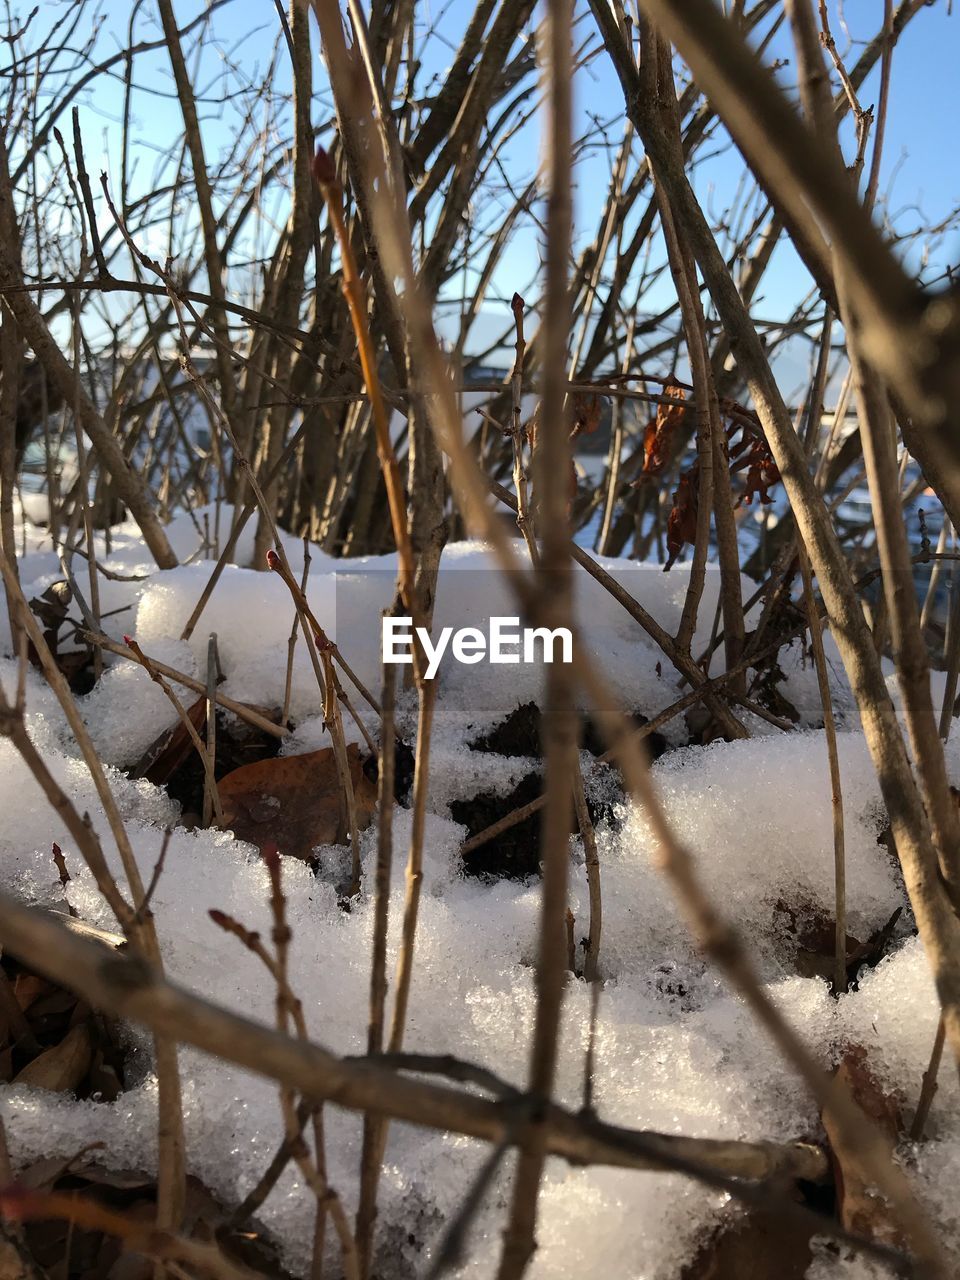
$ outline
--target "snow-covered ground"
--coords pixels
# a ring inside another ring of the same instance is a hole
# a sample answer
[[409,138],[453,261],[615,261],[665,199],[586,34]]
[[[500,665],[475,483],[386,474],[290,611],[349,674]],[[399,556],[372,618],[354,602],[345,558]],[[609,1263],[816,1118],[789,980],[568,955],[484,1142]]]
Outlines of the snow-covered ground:
[[[746,934],[771,994],[826,1066],[849,1044],[863,1044],[885,1087],[913,1110],[936,1029],[937,1007],[924,956],[905,909],[890,956],[836,1002],[821,979],[798,976],[788,915],[830,917],[833,909],[833,840],[826,752],[814,671],[797,643],[781,657],[784,693],[801,713],[801,728],[788,734],[745,712],[750,740],[689,747],[682,716],[664,731],[672,748],[653,767],[667,812],[691,850],[718,906]],[[696,952],[655,865],[653,842],[642,814],[621,799],[598,831],[604,910],[595,1100],[602,1118],[625,1125],[704,1137],[786,1140],[818,1136],[817,1109],[743,1006]],[[537,673],[524,668],[445,666],[442,672],[407,1049],[457,1054],[523,1084],[535,1003],[532,966],[538,929],[539,883],[464,877],[458,852],[465,830],[449,818],[451,802],[484,790],[505,794],[537,761],[473,751],[468,742],[539,692]],[[114,530],[106,567],[141,580],[99,582],[108,633],[134,633],[145,652],[191,675],[205,668],[208,634],[217,633],[227,695],[266,707],[281,705],[292,606],[279,577],[251,569],[252,523],[187,644],[178,638],[213,566],[208,559],[157,572],[131,526]],[[681,1177],[549,1162],[532,1277],[676,1277],[724,1211],[725,1198]],[[207,919],[214,907],[268,933],[268,879],[255,850],[221,831],[175,829],[153,905],[169,974],[208,998],[272,1024],[274,993],[254,958]],[[364,1051],[373,900],[366,888],[350,913],[339,907],[332,879],[293,859],[283,860],[294,937],[291,972],[314,1039],[340,1054]],[[275,1086],[185,1048],[181,1051],[190,1167],[217,1195],[231,1202],[252,1188],[282,1135]],[[471,1140],[393,1125],[390,1132],[378,1225],[384,1280],[418,1275],[480,1166],[486,1148]],[[0,1087],[0,1106],[16,1164],[41,1154],[70,1156],[89,1140],[105,1142],[105,1159],[118,1168],[142,1168],[154,1159],[156,1093],[145,1036],[130,1032],[140,1080],[114,1103],[85,1102],[27,1087]],[[146,880],[177,808],[161,789],[123,774],[175,715],[141,668],[110,658],[103,679],[79,704],[113,781]],[[896,868],[878,837],[886,820],[854,705],[835,649],[827,636],[838,717],[845,814],[849,931],[863,941],[906,902]],[[50,843],[60,842],[72,873],[66,895],[81,916],[108,928],[115,924],[59,821],[9,742],[0,739],[0,884],[32,903],[63,905]],[[392,599],[394,558],[337,563],[313,549],[307,590],[313,609],[367,685],[379,689],[379,613]],[[675,672],[621,606],[578,570],[578,625],[627,708],[651,717],[680,697]],[[960,1253],[960,1226],[955,1197],[960,1109],[956,1075],[945,1062],[924,1145],[902,1150],[910,1177]],[[460,544],[446,548],[436,622],[464,627],[511,611],[509,596],[482,545]],[[31,671],[27,705],[29,730],[79,809],[88,811],[121,877],[97,798],[51,691]],[[258,1215],[296,1271],[307,1266],[312,1238],[312,1200],[290,1169]],[[668,630],[675,631],[686,587],[685,572],[607,560],[603,564]],[[580,1103],[590,989],[573,980],[566,993],[558,1094],[570,1106]],[[326,745],[313,671],[301,644],[295,658],[288,753]],[[360,1121],[330,1107],[327,1121],[329,1177],[353,1211],[360,1154]],[[509,1184],[504,1174],[476,1220],[464,1275],[489,1276],[498,1253]],[[29,600],[63,575],[42,530],[27,525],[20,574]],[[401,914],[409,813],[397,810],[390,940],[392,972]],[[584,933],[589,904],[580,842],[571,838],[571,909]],[[709,572],[694,653],[706,647],[713,626],[718,581]],[[0,609],[0,678],[9,694],[16,675],[5,611]],[[169,531],[181,560],[197,552],[202,538],[186,516]],[[809,1277],[874,1274],[859,1262],[850,1271],[823,1254]],[[402,693],[399,723],[412,733],[415,705]],[[376,857],[372,827],[362,836],[366,872]],[[302,546],[291,538],[287,549],[294,571],[302,570]],[[950,744],[950,774],[960,782],[960,758]]]

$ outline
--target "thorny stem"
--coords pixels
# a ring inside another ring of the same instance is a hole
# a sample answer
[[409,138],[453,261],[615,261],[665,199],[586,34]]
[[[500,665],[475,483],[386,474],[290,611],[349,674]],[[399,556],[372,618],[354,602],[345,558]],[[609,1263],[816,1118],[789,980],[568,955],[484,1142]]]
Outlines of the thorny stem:
[[[0,893],[0,928],[7,951],[71,990],[81,989],[100,1009],[147,1024],[157,1035],[176,1031],[181,1040],[252,1071],[288,1085],[312,1100],[336,1098],[337,1104],[357,1111],[370,1110],[438,1130],[453,1130],[488,1141],[499,1142],[518,1114],[516,1098],[492,1099],[408,1078],[374,1061],[341,1060],[315,1043],[303,1044],[175,986],[130,957],[115,955],[105,962],[102,943],[86,939],[46,916]],[[821,1183],[829,1176],[826,1157],[821,1148],[802,1143],[785,1144],[712,1140],[630,1131],[551,1105],[546,1116],[550,1152],[580,1164],[602,1162],[622,1168],[667,1169],[686,1173],[747,1203],[760,1203],[780,1179],[801,1178]],[[891,1257],[891,1251],[833,1228],[831,1233],[876,1256]],[[777,1207],[789,1214],[792,1200],[777,1196]]]
[[[723,324],[737,345],[738,363],[751,391],[827,605],[834,634],[863,717],[867,742],[890,818],[910,898],[947,1017],[947,1032],[956,1051],[960,1052],[960,929],[931,846],[928,819],[914,778],[896,716],[833,523],[815,484],[756,330],[685,173],[673,168],[669,172],[671,195]],[[779,197],[794,210],[801,191],[809,195],[810,173],[780,172],[786,155],[811,160],[811,138],[791,114],[795,110],[761,69],[738,33],[717,15],[708,0],[641,0],[673,38],[701,83],[708,87],[725,116],[732,111],[746,132],[740,145],[760,148]],[[860,283],[877,307],[886,308],[885,325],[897,311],[898,343],[911,327],[901,291],[903,272],[873,231],[861,241],[862,211],[854,211],[848,175],[842,172],[816,192],[816,210],[844,238],[847,257],[865,271],[876,269],[877,279]],[[636,74],[632,59],[601,0],[590,0],[591,11],[604,34],[627,98],[628,112],[635,113]],[[775,104],[774,113],[790,135],[789,144],[776,155],[766,149],[772,117],[756,110],[758,97]],[[887,350],[889,376],[906,393],[909,371],[898,360],[901,355],[916,373],[906,346]],[[636,114],[638,129],[650,150],[660,147],[655,131],[647,131],[642,114]],[[943,459],[939,438],[930,432],[928,458],[933,466]],[[817,147],[818,167],[823,170],[823,147]],[[826,189],[839,192],[836,207]]]
[[[395,231],[386,220],[377,226],[384,252],[396,252],[397,273],[404,277],[412,325],[432,383],[431,390],[438,407],[442,442],[450,454],[459,488],[475,527],[483,529],[503,564],[513,567],[513,559],[508,545],[484,501],[485,484],[476,467],[475,461],[459,442],[456,429],[456,403],[445,384],[442,358],[439,353],[428,313],[418,292],[416,282],[408,268],[403,245],[396,242]],[[795,1038],[772,1007],[757,996],[757,987],[738,965],[732,975],[738,986],[750,992],[755,1008],[759,999],[764,1022],[774,1032],[778,1042],[798,1066],[802,1065],[804,1076],[812,1086],[823,1091],[823,1077],[805,1055],[799,1055]],[[649,807],[651,792],[640,764],[637,778]],[[526,605],[530,603],[523,581],[515,576],[510,579]],[[879,1185],[889,1186],[891,1176],[886,1168],[878,1167],[875,1172]],[[596,692],[596,675],[588,668],[582,673]],[[851,1123],[861,1139],[864,1135],[855,1118]],[[848,1109],[843,1113],[849,1122],[850,1114]],[[612,723],[620,724],[615,716]]]
[[403,1044],[412,979],[414,950],[419,903],[423,877],[422,856],[424,832],[426,822],[429,761],[433,716],[438,689],[437,681],[423,681],[418,706],[418,722],[414,774],[412,827],[405,878],[406,888],[395,984],[394,1004],[388,1040],[388,1052],[399,1053]]
[[[301,609],[296,609],[288,641],[288,647],[285,677],[283,706],[280,719],[282,724],[286,724],[289,718],[293,676],[294,658],[301,613]],[[304,563],[300,585],[300,594],[305,597],[306,587],[308,582],[310,558],[308,539],[305,535],[303,542],[304,556]]]

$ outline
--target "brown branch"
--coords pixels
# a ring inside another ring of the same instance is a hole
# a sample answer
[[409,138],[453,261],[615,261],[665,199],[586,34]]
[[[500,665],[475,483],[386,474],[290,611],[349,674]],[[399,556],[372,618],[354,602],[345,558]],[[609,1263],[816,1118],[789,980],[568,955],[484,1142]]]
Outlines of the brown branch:
[[[550,626],[571,627],[573,616],[567,478],[570,472],[570,442],[565,420],[565,374],[571,307],[568,274],[572,229],[572,42],[573,0],[550,0],[540,44],[546,87],[546,171],[548,184],[542,357],[546,376],[533,461],[538,510],[539,557],[534,561],[539,620]],[[529,1114],[520,1130],[520,1146],[497,1280],[520,1280],[534,1252],[538,1200],[547,1151],[545,1112],[554,1087],[566,969],[565,919],[568,907],[569,841],[577,759],[577,724],[570,667],[566,663],[551,663],[546,671],[546,700],[543,723],[546,800],[541,836],[542,882],[536,984],[537,999],[528,1078]],[[517,307],[518,358],[522,370],[521,315]],[[518,517],[526,517],[519,500],[523,491],[518,490]]]
[[[79,992],[97,1008],[147,1026],[158,1035],[175,1035],[180,1041],[268,1078],[283,1082],[310,1100],[331,1102],[351,1110],[366,1111],[434,1129],[458,1132],[489,1142],[503,1141],[514,1118],[514,1104],[407,1078],[372,1061],[342,1060],[315,1044],[298,1041],[198,997],[162,978],[153,968],[139,960],[106,951],[101,945],[77,935],[55,920],[0,893],[0,945],[50,979]],[[695,1166],[718,1177],[763,1181],[779,1178],[798,1178],[818,1182],[829,1176],[825,1153],[813,1144],[745,1143],[631,1131],[581,1116],[554,1105],[547,1110],[548,1146],[550,1153],[577,1163],[602,1163],[624,1168],[657,1169]]]

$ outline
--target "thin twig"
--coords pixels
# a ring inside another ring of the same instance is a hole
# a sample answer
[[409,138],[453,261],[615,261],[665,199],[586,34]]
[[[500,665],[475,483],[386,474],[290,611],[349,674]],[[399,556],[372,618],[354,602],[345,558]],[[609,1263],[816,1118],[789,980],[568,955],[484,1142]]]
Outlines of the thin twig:
[[835,929],[834,992],[839,993],[847,990],[846,963],[846,891],[844,821],[841,778],[834,712],[819,614],[816,604],[809,561],[802,543],[798,543],[797,550],[803,583],[804,600],[813,651],[823,715],[829,767],[833,821],[835,881]]
[[190,717],[168,682],[142,650],[134,638],[124,635],[124,642],[134,658],[160,688],[170,702],[187,733],[200,759],[205,774],[205,789],[209,789],[217,824],[221,828],[224,824],[224,815],[214,774],[212,760]]

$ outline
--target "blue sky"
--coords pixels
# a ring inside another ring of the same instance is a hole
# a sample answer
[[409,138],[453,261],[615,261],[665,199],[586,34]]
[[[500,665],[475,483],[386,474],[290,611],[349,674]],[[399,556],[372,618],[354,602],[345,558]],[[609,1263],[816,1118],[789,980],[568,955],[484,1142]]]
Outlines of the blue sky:
[[[960,14],[948,15],[947,0],[938,0],[916,16],[901,38],[894,55],[893,84],[881,179],[881,197],[899,233],[946,217],[960,202],[960,169],[956,162],[960,115]],[[271,0],[234,0],[214,15],[212,27],[218,40],[207,49],[196,82],[215,93],[226,58],[254,82],[269,62],[278,31],[278,18]],[[156,165],[170,162],[182,127],[164,49],[137,58],[136,82],[159,92],[135,95],[133,113],[138,137],[135,188],[151,182]],[[118,167],[122,82],[117,74],[99,79],[79,100],[87,157],[96,192],[99,168],[107,167],[115,184]],[[607,58],[602,54],[577,74],[576,109],[581,133],[593,129],[593,121],[612,122],[610,138],[619,142],[622,97]],[[777,252],[756,305],[759,314],[774,316],[787,313],[810,284],[791,249],[786,244]],[[611,171],[606,154],[598,150],[584,158],[577,169],[577,226],[580,237],[592,240]],[[738,158],[728,150],[704,163],[694,178],[699,195],[714,213],[721,213],[733,196],[741,170]],[[472,5],[466,0],[432,6],[440,30],[419,88],[428,94],[430,75],[441,77]],[[873,35],[882,14],[881,0],[847,0],[842,9],[853,43],[850,47],[833,0],[830,12],[839,47],[852,64],[863,40]],[[496,284],[504,298],[534,275],[538,259],[538,233],[533,226],[518,236],[504,261]],[[105,0],[96,9],[103,21],[98,47],[101,58],[126,44],[132,5]],[[535,118],[516,135],[508,154],[519,185],[535,172],[539,157],[540,120]],[[213,154],[230,146],[236,124],[231,110],[200,104],[208,147]],[[134,29],[141,40],[160,35],[153,0],[144,0]],[[953,231],[936,251],[929,275],[960,257],[960,236]],[[772,58],[792,60],[789,33],[782,29],[769,48]],[[63,15],[68,0],[47,0],[37,21],[46,24]],[[281,48],[274,84],[280,94],[289,88],[289,61]],[[205,7],[195,0],[175,0],[181,24]],[[876,102],[879,76],[875,71],[860,93],[864,105]],[[586,13],[577,27],[578,41],[593,33],[592,19]],[[313,116],[317,124],[329,114],[318,99]],[[284,193],[277,189],[275,211],[283,217]],[[653,310],[665,297],[656,291],[647,301]],[[782,71],[785,81],[792,75],[789,64]]]

